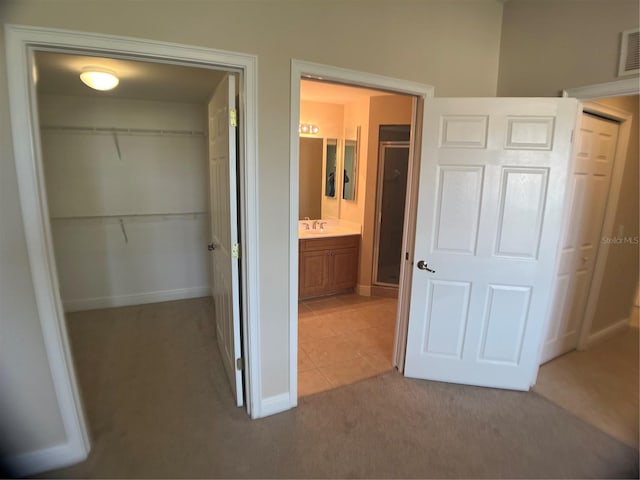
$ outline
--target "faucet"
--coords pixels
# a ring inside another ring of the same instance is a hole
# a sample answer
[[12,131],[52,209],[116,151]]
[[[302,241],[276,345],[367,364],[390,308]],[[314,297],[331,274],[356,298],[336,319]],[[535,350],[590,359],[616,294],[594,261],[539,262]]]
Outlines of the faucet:
[[313,222],[312,229],[314,229],[314,231],[317,227],[317,223],[318,225],[319,220],[314,220]]
[[320,230],[323,230],[325,225],[326,225],[327,222],[325,221],[321,221],[320,220],[319,225]]

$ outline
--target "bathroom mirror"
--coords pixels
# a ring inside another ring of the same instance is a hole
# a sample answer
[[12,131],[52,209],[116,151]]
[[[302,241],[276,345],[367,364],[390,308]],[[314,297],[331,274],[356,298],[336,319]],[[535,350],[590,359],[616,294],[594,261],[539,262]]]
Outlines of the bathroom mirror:
[[343,166],[343,179],[342,198],[345,200],[356,200],[357,165],[359,136],[360,136],[360,126],[356,127],[355,139],[345,139],[344,143]]
[[336,196],[336,179],[337,159],[338,139],[327,139],[326,142],[325,176],[325,196],[335,198]]
[[300,137],[299,158],[299,219],[303,220],[306,218],[317,219],[321,217],[321,206],[323,195],[323,164],[324,142],[322,138],[304,137]]
[[343,187],[342,198],[346,200],[355,200],[355,167],[357,146],[357,142],[354,140],[345,140],[344,151]]

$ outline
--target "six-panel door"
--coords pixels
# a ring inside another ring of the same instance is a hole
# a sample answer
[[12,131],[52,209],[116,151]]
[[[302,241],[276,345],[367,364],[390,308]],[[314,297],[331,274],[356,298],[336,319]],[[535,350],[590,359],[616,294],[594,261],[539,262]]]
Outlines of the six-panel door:
[[[571,99],[428,99],[425,104],[413,276],[405,369],[405,374],[412,377],[503,388],[528,389],[535,379],[541,337],[548,311],[562,217],[572,130],[576,118],[577,102]],[[418,260],[423,260],[433,272],[417,268]]]

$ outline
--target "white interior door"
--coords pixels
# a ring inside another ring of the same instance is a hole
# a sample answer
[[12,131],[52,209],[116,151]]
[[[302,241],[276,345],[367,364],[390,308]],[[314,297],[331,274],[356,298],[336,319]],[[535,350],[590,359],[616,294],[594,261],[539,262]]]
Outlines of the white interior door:
[[237,190],[236,175],[236,121],[235,92],[236,78],[232,75],[227,75],[220,83],[208,105],[210,201],[211,229],[211,239],[212,291],[215,307],[217,341],[226,371],[238,406],[243,406],[243,393],[242,374],[239,363],[241,358],[239,268],[238,251]]
[[414,267],[405,369],[405,374],[411,377],[492,387],[527,390],[535,380],[542,337],[548,310],[560,234],[572,134],[578,105],[575,99],[534,98],[426,99],[416,227]]
[[577,347],[590,287],[592,282],[595,261],[598,249],[610,186],[613,166],[617,144],[619,123],[584,113],[581,117],[581,124],[577,136],[574,156],[570,192],[571,200],[570,215],[565,223],[561,255],[555,282],[555,297],[545,344],[541,356],[541,362],[546,362]]

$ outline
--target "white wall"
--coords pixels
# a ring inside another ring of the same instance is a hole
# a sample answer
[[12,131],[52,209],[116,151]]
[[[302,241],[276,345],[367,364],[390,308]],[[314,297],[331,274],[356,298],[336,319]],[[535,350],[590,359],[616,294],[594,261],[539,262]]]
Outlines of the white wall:
[[[127,305],[208,295],[210,282],[206,245],[209,236],[205,106],[198,105],[105,98],[40,95],[39,100],[43,159],[55,254],[62,299],[67,311]],[[86,128],[137,129],[135,133],[86,132]],[[185,134],[165,133],[161,131],[181,131]]]
[[[84,0],[4,0],[0,5],[0,27],[7,23],[95,32],[165,41],[254,54],[258,56],[258,140],[259,265],[262,398],[267,399],[289,392],[289,317],[288,313],[289,211],[289,166],[290,64],[292,58],[370,72],[434,85],[438,96],[492,96],[496,93],[503,4],[494,0],[452,0],[442,1],[385,0],[325,2],[277,0],[220,0],[213,2],[151,1],[88,2]],[[5,411],[15,420],[1,433],[12,438],[12,446],[7,451],[12,454],[32,451],[56,444],[64,436],[45,355],[24,239],[10,133],[5,50],[0,48],[0,322],[0,398]],[[11,374],[19,364],[20,375]],[[28,398],[38,405],[18,400]]]

